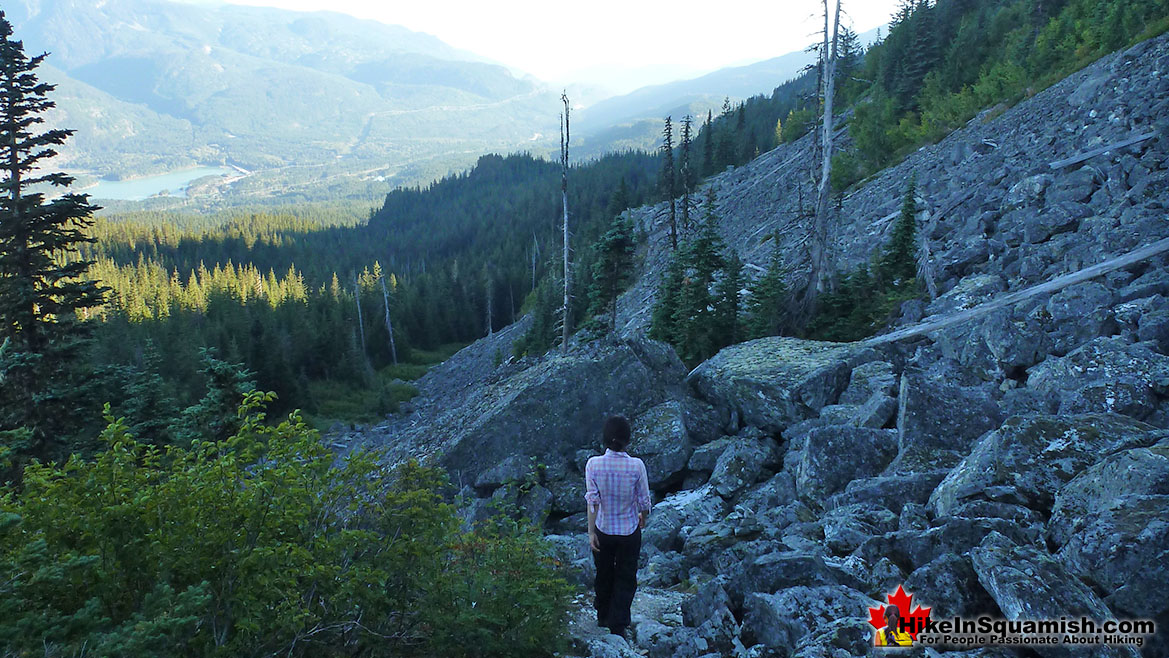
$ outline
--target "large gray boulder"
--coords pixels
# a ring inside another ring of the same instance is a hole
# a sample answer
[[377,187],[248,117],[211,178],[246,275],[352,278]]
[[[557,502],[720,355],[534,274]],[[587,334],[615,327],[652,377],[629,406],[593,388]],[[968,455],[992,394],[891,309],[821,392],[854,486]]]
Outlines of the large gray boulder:
[[[445,467],[455,483],[478,483],[481,475],[514,458],[526,459],[543,471],[541,484],[552,491],[555,499],[561,483],[578,481],[584,477],[576,467],[576,453],[583,449],[599,449],[601,425],[608,414],[622,413],[632,418],[662,403],[676,393],[685,371],[672,349],[661,343],[639,339],[584,345],[567,355],[553,355],[501,378],[480,383],[474,393],[452,399],[451,406],[434,408],[431,415],[416,417],[414,424],[392,438],[387,447],[390,461],[423,455]],[[483,480],[485,490],[508,476],[518,468],[512,468]]]
[[1065,289],[1053,295],[1046,305],[1046,309],[1051,319],[1051,329],[1049,333],[1053,354],[1065,354],[1092,339],[1109,334],[1115,325],[1113,309],[1114,294],[1100,282],[1088,281]]
[[676,400],[670,400],[652,408],[632,420],[632,439],[629,449],[630,453],[644,460],[651,490],[658,490],[676,485],[681,479],[694,448],[694,442],[691,437],[682,403]]
[[820,522],[823,528],[825,546],[835,555],[845,555],[853,551],[871,537],[894,531],[898,526],[898,515],[887,509],[855,504],[830,510],[822,517]]
[[883,507],[899,514],[905,504],[921,504],[927,502],[934,489],[949,474],[948,469],[904,474],[893,474],[861,479],[855,479],[846,486],[844,490],[831,496],[826,503],[827,508],[858,503],[873,506]]
[[784,337],[769,337],[738,344],[724,349],[697,367],[686,379],[700,395],[715,406],[738,418],[741,423],[754,426],[772,433],[781,431],[792,424],[813,417],[823,407],[835,403],[848,384],[850,373],[855,366],[876,358],[875,352],[864,350],[854,345],[802,340]]
[[866,616],[857,615],[828,621],[817,627],[802,638],[792,654],[792,658],[822,658],[826,656],[840,657],[865,655],[872,647],[873,639],[873,629]]
[[857,366],[851,373],[848,386],[840,396],[838,404],[825,406],[820,411],[819,417],[832,424],[874,428],[886,427],[896,414],[897,402],[894,396],[897,389],[897,377],[892,364],[884,361],[874,361]]
[[1023,238],[1026,243],[1033,244],[1039,244],[1045,242],[1056,235],[1074,231],[1078,228],[1080,220],[1091,215],[1092,211],[1087,205],[1070,200],[1064,200],[1063,202],[1050,205],[1042,212],[1030,213],[1023,223]]
[[1169,610],[1169,495],[1128,495],[1114,501],[1111,507],[1090,513],[1081,520],[1081,528],[1070,537],[1057,556],[1070,571],[1080,574],[1109,593],[1106,600],[1114,609],[1130,615],[1148,618],[1161,616]]
[[1151,415],[1157,407],[1160,396],[1169,392],[1169,357],[1155,352],[1141,344],[1130,345],[1118,338],[1100,337],[1061,358],[1050,358],[1032,368],[1028,373],[1027,388],[1032,389],[1057,401],[1059,414],[1116,413],[1142,420]]
[[936,620],[960,616],[973,618],[982,615],[998,616],[997,605],[981,585],[970,561],[969,557],[948,553],[939,556],[911,573],[904,583],[904,589],[912,593],[919,605],[930,607],[932,615]]
[[698,489],[676,493],[654,506],[642,535],[644,543],[664,551],[676,550],[681,547],[679,540],[679,532],[682,528],[701,525],[722,518],[726,510],[726,504],[710,484]]
[[808,586],[843,585],[858,589],[864,586],[859,580],[840,567],[826,562],[822,557],[799,551],[777,551],[734,565],[729,572],[725,588],[734,608],[740,607],[749,593],[775,593],[788,588],[801,585]]
[[908,371],[903,374],[900,389],[897,428],[900,451],[918,456],[961,454],[969,452],[974,440],[999,426],[1004,418],[998,405],[985,387],[961,387],[920,371]]
[[875,394],[862,404],[856,405],[847,405],[843,404],[829,405],[821,409],[819,418],[835,425],[848,425],[869,428],[879,428],[886,427],[894,419],[898,407],[897,400],[891,397]]
[[1057,178],[1046,192],[1045,199],[1048,206],[1070,202],[1076,203],[1088,201],[1099,186],[1100,180],[1100,173],[1090,166],[1086,165],[1075,171]]
[[1077,474],[1103,457],[1120,450],[1151,444],[1156,440],[1154,427],[1126,417],[1110,414],[1088,414],[1075,416],[1023,416],[1010,418],[997,430],[983,437],[968,456],[961,461],[939,485],[929,499],[937,515],[951,514],[967,499],[1006,499],[1042,512],[1050,509],[1056,493]]
[[719,456],[715,464],[709,481],[717,493],[725,499],[732,499],[757,480],[767,467],[773,468],[779,464],[779,455],[775,442],[769,438],[735,438]]
[[1063,547],[1074,534],[1084,529],[1086,518],[1116,507],[1126,496],[1169,496],[1169,439],[1163,439],[1154,446],[1121,451],[1105,458],[1080,473],[1056,494],[1047,534],[1056,547]]
[[1046,311],[1033,310],[1022,317],[1015,317],[1010,310],[1004,310],[990,315],[978,325],[976,335],[1002,372],[1009,373],[1028,368],[1044,359],[1050,351],[1050,340],[1045,330],[1047,322]]
[[911,572],[944,555],[963,555],[981,543],[988,535],[996,533],[1004,535],[1019,544],[1030,545],[1040,543],[1043,538],[1038,530],[1024,527],[1010,520],[998,518],[939,517],[933,520],[933,525],[924,531],[918,529],[898,530],[866,540],[853,554],[871,564],[887,558],[907,572]]
[[898,382],[892,363],[882,361],[874,361],[857,366],[850,374],[848,386],[840,396],[839,403],[847,405],[862,405],[875,395],[886,397],[895,395]]
[[742,638],[745,646],[762,645],[768,648],[785,650],[782,655],[793,653],[806,636],[813,635],[832,622],[844,618],[867,619],[868,608],[881,604],[850,588],[837,585],[795,586],[773,593],[752,593],[744,600]]
[[926,309],[927,314],[933,316],[968,309],[991,299],[1006,290],[1008,286],[1003,277],[996,273],[967,276],[959,281],[950,289],[931,302]]
[[828,426],[813,429],[806,435],[795,470],[795,486],[798,494],[820,501],[832,494],[843,489],[854,480],[873,476],[881,472],[897,454],[897,439],[895,431],[845,426]]
[[793,502],[796,496],[793,476],[786,471],[781,471],[766,481],[748,489],[741,497],[735,507],[752,516],[763,514],[768,510],[774,509]]
[[1054,181],[1054,177],[1049,174],[1041,174],[1028,177],[1014,184],[1007,192],[1002,201],[1002,210],[1005,211],[1042,206],[1046,190]]
[[737,437],[722,437],[694,449],[687,466],[690,471],[697,472],[704,472],[708,474],[712,472],[721,454],[735,441]]
[[[1089,587],[1069,572],[1056,560],[1044,552],[1032,546],[1019,545],[1001,534],[991,533],[970,553],[972,565],[983,587],[995,601],[1006,619],[1050,619],[1087,617],[1099,621],[1113,617],[1111,610]],[[1102,647],[1094,649],[1094,656],[1137,656],[1136,652],[1128,648]],[[1071,655],[1067,648],[1058,645],[1035,647],[1042,656],[1062,656]]]

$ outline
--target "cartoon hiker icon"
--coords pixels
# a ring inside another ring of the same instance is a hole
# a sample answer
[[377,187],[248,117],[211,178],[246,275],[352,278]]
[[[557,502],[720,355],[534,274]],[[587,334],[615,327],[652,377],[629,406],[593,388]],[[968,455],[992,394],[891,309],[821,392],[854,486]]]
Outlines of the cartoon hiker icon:
[[885,627],[876,631],[874,642],[875,646],[886,646],[890,647],[899,646],[905,647],[912,646],[913,641],[910,635],[900,628],[901,615],[897,605],[886,605],[884,611]]

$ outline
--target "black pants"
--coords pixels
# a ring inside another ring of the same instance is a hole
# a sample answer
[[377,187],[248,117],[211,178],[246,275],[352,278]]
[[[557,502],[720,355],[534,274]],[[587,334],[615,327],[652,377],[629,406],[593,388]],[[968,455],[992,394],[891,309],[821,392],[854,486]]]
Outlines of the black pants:
[[615,632],[623,631],[630,623],[630,610],[637,584],[637,569],[641,543],[641,532],[640,528],[630,535],[610,535],[597,531],[600,550],[593,553],[596,569],[596,590],[595,607],[597,611],[599,624],[608,627]]

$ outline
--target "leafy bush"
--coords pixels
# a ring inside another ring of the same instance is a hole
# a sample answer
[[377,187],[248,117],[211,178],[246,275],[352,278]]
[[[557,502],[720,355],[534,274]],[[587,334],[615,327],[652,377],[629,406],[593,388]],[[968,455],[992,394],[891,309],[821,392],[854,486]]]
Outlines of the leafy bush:
[[102,436],[108,448],[91,462],[75,457],[62,465],[33,463],[25,468],[22,488],[6,488],[0,498],[0,645],[17,655],[221,656],[300,655],[398,655],[520,656],[550,653],[560,642],[569,588],[556,572],[543,541],[532,527],[502,521],[464,532],[453,505],[444,502],[448,486],[442,472],[410,463],[388,472],[371,452],[358,452],[339,462],[295,413],[276,427],[265,423],[264,405],[273,394],[249,393],[239,410],[240,428],[231,438],[163,449],[137,442],[120,419],[111,418]]

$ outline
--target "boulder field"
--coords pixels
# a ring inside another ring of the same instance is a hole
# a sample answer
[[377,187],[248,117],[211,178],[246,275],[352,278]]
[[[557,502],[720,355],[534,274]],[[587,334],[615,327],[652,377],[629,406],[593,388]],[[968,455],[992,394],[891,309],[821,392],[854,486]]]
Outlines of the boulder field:
[[[650,309],[666,256],[667,234],[655,207],[633,211],[647,239],[637,280],[620,301],[616,337],[574,344],[568,353],[516,360],[506,358],[523,324],[470,345],[420,382],[422,394],[410,410],[351,439],[385,446],[390,461],[414,456],[448,468],[470,521],[490,514],[501,503],[543,525],[551,545],[582,585],[592,584],[592,565],[584,530],[583,465],[599,448],[599,428],[607,414],[624,413],[634,422],[632,453],[646,459],[655,503],[645,535],[630,642],[589,629],[587,610],[573,614],[574,655],[677,657],[723,656],[830,657],[873,654],[869,611],[901,586],[938,618],[985,615],[1004,618],[1152,618],[1160,631],[1135,647],[915,648],[912,655],[1169,656],[1169,275],[1163,255],[917,338],[880,345],[828,343],[776,336],[730,346],[688,372],[669,346],[644,338]],[[887,238],[905,179],[915,172],[939,295],[903,305],[892,329],[946,316],[1169,236],[1169,36],[1112,55],[996,116],[987,115],[848,192],[841,207],[838,251],[841,268],[866,261]],[[713,178],[724,239],[750,263],[764,264],[771,249],[759,237],[781,231],[781,248],[795,260],[800,236],[794,203],[811,143],[808,137]],[[1058,168],[1051,164],[1150,131],[1153,137]]]

